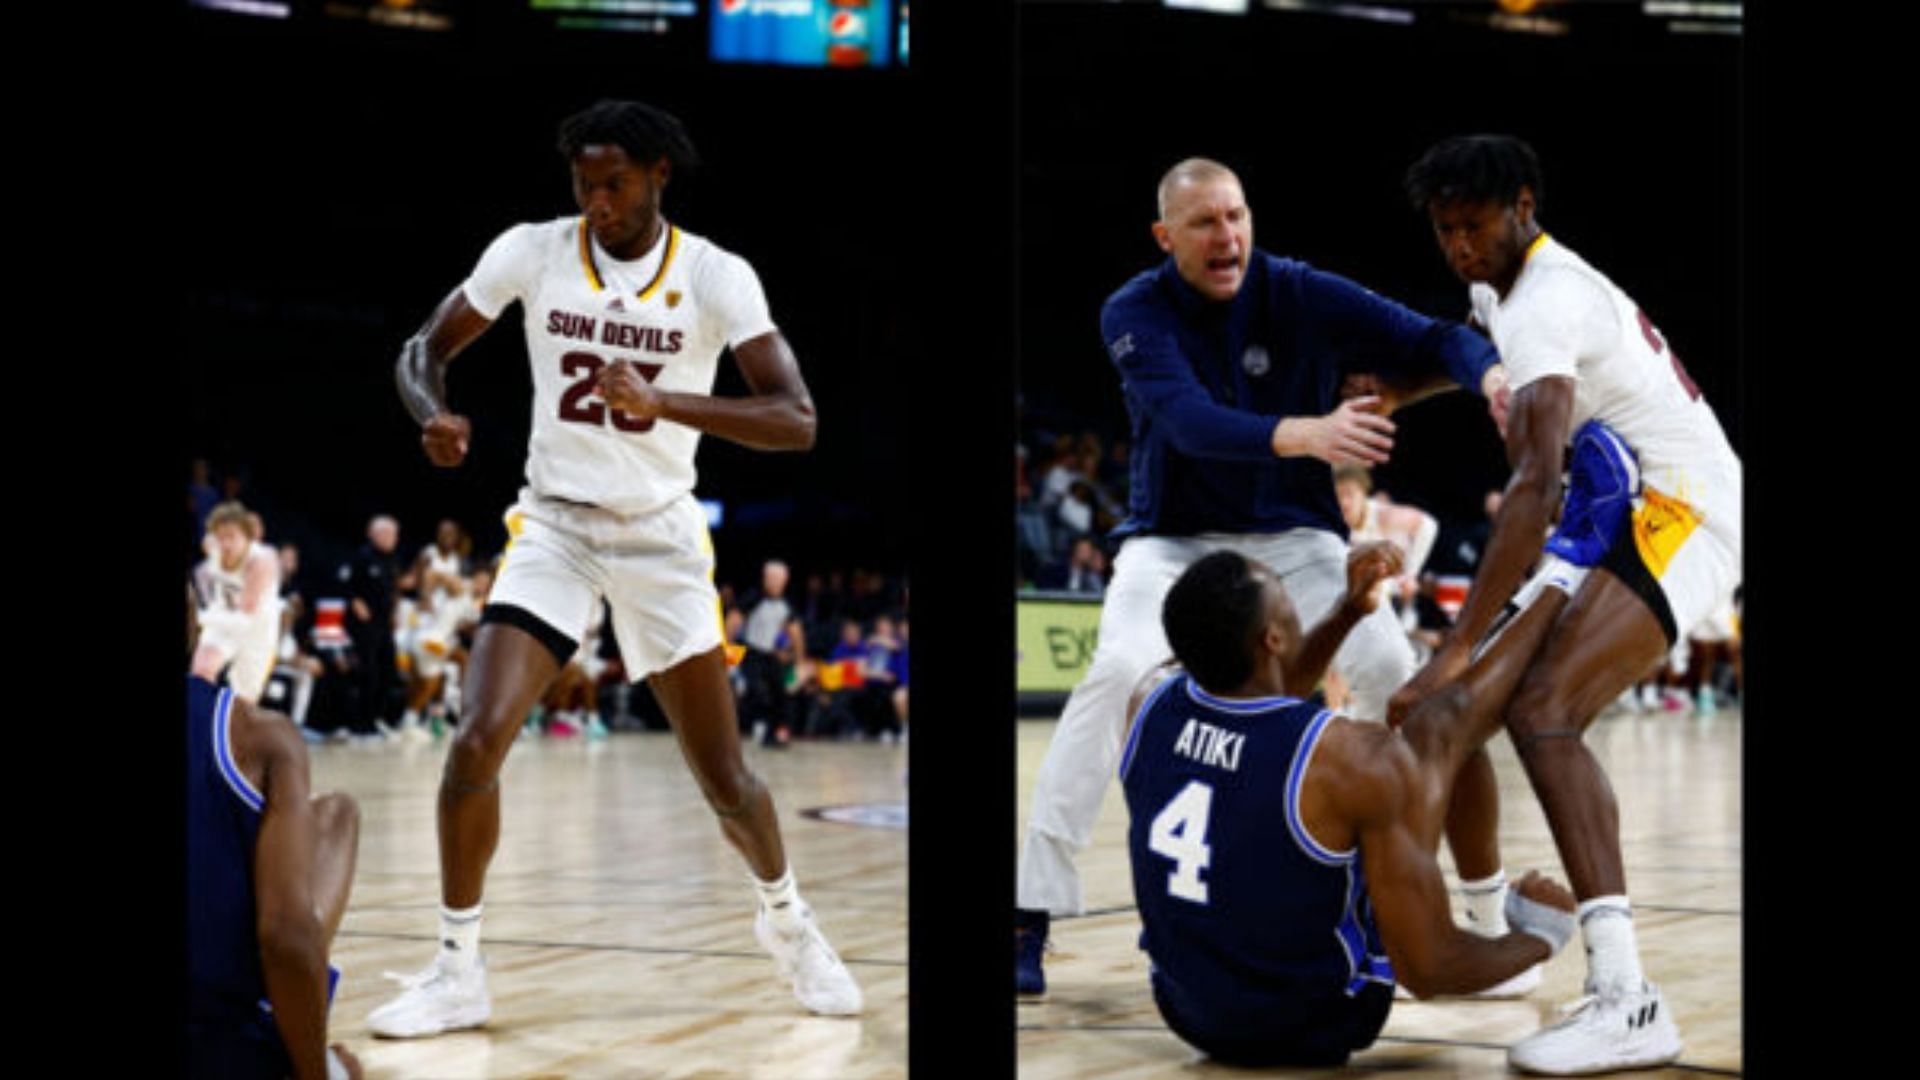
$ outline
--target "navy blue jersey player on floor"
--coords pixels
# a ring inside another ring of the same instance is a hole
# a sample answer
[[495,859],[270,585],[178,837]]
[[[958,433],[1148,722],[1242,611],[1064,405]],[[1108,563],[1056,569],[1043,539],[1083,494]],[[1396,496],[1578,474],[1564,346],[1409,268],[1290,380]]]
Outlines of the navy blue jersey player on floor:
[[[1189,158],[1171,168],[1161,181],[1153,237],[1169,258],[1116,290],[1101,312],[1101,330],[1122,380],[1132,424],[1130,513],[1112,537],[1121,543],[1104,600],[1095,658],[1064,709],[1036,780],[1018,881],[1017,989],[1026,994],[1044,992],[1041,953],[1050,917],[1078,914],[1084,906],[1074,857],[1087,843],[1122,746],[1128,692],[1169,653],[1158,615],[1168,586],[1191,562],[1214,550],[1234,550],[1279,573],[1304,618],[1317,619],[1340,602],[1348,532],[1336,501],[1331,466],[1386,462],[1395,426],[1385,413],[1424,394],[1457,385],[1483,393],[1500,421],[1505,374],[1489,341],[1459,324],[1430,319],[1340,276],[1252,247],[1252,215],[1237,177],[1219,162]],[[1333,661],[1352,689],[1351,716],[1382,721],[1389,697],[1415,670],[1408,637],[1386,610],[1360,624]],[[1463,879],[1504,881],[1492,837],[1495,809],[1449,839]],[[1382,393],[1340,400],[1350,376],[1369,374]],[[1462,784],[1492,787],[1491,769],[1469,771]],[[1498,807],[1484,791],[1473,807]]]
[[361,1077],[360,1065],[344,1047],[326,1045],[327,1009],[339,974],[327,964],[328,948],[345,910],[357,852],[358,807],[340,792],[312,797],[305,743],[288,717],[253,707],[227,689],[189,675],[186,696],[188,736],[188,1075],[229,1080],[338,1080]]
[[1504,901],[1509,932],[1492,938],[1455,925],[1435,854],[1454,777],[1468,756],[1499,728],[1500,709],[1566,594],[1552,590],[1506,628],[1502,649],[1488,653],[1453,687],[1416,707],[1400,730],[1353,721],[1304,699],[1349,630],[1374,609],[1373,586],[1398,570],[1398,552],[1387,544],[1356,547],[1348,562],[1346,597],[1306,636],[1285,590],[1271,569],[1229,550],[1210,554],[1191,565],[1166,593],[1162,623],[1181,670],[1152,672],[1132,695],[1136,720],[1122,755],[1121,776],[1130,815],[1129,854],[1156,1004],[1173,1032],[1217,1061],[1241,1066],[1333,1067],[1372,1043],[1390,1011],[1396,978],[1418,995],[1469,993],[1497,983],[1549,958],[1573,934],[1573,897],[1560,885],[1530,872]]

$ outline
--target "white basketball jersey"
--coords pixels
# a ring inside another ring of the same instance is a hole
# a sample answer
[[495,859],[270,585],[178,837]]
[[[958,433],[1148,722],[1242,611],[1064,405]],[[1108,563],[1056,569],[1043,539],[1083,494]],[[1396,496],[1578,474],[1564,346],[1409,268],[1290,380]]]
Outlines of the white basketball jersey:
[[636,421],[591,393],[596,376],[608,364],[625,358],[662,390],[710,395],[722,351],[776,329],[756,274],[745,260],[668,223],[651,251],[628,263],[613,259],[595,242],[579,217],[511,227],[489,246],[463,288],[468,302],[480,315],[494,320],[512,301],[522,302],[534,390],[532,433],[526,476],[534,494],[593,505],[628,515],[652,511],[693,490],[699,431],[667,421]]
[[206,606],[238,611],[244,591],[247,566],[257,559],[269,560],[274,572],[272,580],[251,618],[256,633],[267,633],[269,628],[277,641],[279,612],[281,605],[278,595],[279,571],[278,559],[273,551],[256,541],[251,543],[236,569],[228,570],[222,566],[216,552],[201,563],[200,579]]
[[1515,390],[1546,376],[1567,376],[1576,380],[1571,429],[1595,417],[1610,427],[1635,451],[1645,486],[1684,502],[1697,511],[1704,526],[1737,538],[1741,497],[1741,465],[1714,413],[1652,322],[1624,292],[1577,255],[1544,234],[1535,241],[1511,290],[1503,300],[1489,284],[1475,283],[1470,290],[1476,317],[1488,328]]

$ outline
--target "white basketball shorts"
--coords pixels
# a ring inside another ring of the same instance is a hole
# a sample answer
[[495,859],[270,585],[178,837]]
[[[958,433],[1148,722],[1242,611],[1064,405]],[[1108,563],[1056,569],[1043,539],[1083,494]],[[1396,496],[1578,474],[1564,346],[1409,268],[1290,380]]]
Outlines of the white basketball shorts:
[[724,644],[720,603],[713,581],[713,551],[702,508],[690,493],[651,513],[628,516],[594,507],[542,498],[526,490],[505,516],[509,540],[487,604],[520,608],[578,644],[603,597],[609,602],[613,628],[629,681],[635,682]]

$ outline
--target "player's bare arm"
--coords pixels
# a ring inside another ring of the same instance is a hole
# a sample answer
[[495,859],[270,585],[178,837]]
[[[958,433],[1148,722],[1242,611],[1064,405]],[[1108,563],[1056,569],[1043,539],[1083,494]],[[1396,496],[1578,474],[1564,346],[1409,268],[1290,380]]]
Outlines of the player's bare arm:
[[1507,441],[1509,460],[1513,470],[1485,552],[1468,597],[1448,637],[1428,663],[1394,697],[1389,706],[1389,722],[1397,722],[1414,703],[1464,671],[1472,649],[1525,578],[1537,557],[1560,498],[1562,458],[1570,434],[1574,392],[1573,379],[1554,375],[1528,384],[1514,394]]
[[1273,452],[1280,457],[1312,456],[1334,465],[1358,464],[1377,465],[1388,461],[1393,443],[1394,423],[1380,412],[1382,401],[1373,395],[1344,400],[1329,414],[1316,417],[1284,417],[1275,425],[1271,438]]
[[611,364],[600,373],[595,391],[611,405],[637,420],[664,419],[759,450],[809,450],[815,441],[816,419],[814,405],[790,346],[778,331],[772,331],[741,343],[731,351],[751,393],[743,397],[727,397],[660,390],[648,381],[629,360]]
[[452,412],[446,400],[445,369],[456,356],[493,324],[468,304],[463,289],[456,287],[437,307],[424,327],[406,341],[395,367],[396,384],[406,409],[423,428],[422,444],[431,462],[444,468],[458,465],[464,458],[470,442],[471,426],[468,418]]
[[[1318,841],[1340,849],[1358,843],[1377,925],[1399,981],[1418,997],[1471,993],[1493,985],[1551,957],[1555,949],[1540,937],[1517,929],[1496,940],[1483,938],[1454,924],[1446,885],[1434,855],[1446,801],[1428,798],[1416,756],[1399,735],[1380,726],[1335,719],[1321,740],[1313,767],[1318,778],[1302,794],[1302,819]],[[1519,887],[1529,898],[1567,913],[1568,933],[1575,904],[1572,895],[1548,880],[1529,874]]]
[[[263,977],[277,1026],[299,1080],[324,1080],[328,1076],[326,1034],[327,973],[325,933],[316,910],[311,876],[316,838],[306,749],[294,726],[283,717],[251,709],[243,700],[232,703],[235,751],[239,766],[262,789],[264,803],[255,856],[255,899]],[[335,1053],[357,1074],[350,1056],[336,1047]]]
[[[1459,389],[1459,384],[1445,374],[1435,374],[1406,378],[1394,377],[1372,373],[1355,373],[1344,378],[1340,398],[1374,397],[1380,400],[1380,415],[1389,415],[1417,402],[1441,393]],[[1488,402],[1489,412],[1504,439],[1510,402],[1507,375],[1503,364],[1494,364],[1488,368],[1480,382],[1480,393]]]
[[1284,664],[1287,694],[1304,698],[1323,680],[1335,654],[1353,628],[1378,606],[1374,586],[1398,573],[1402,565],[1402,557],[1397,545],[1383,541],[1359,545],[1350,550],[1347,567],[1348,590],[1343,602],[1301,639],[1294,653]]

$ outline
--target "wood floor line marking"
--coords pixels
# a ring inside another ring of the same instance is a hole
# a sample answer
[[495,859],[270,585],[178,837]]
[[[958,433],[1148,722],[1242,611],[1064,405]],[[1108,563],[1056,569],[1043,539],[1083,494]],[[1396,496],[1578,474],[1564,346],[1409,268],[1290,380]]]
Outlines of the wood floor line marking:
[[[1729,917],[1740,918],[1743,913],[1738,909],[1716,909],[1642,903],[1637,902],[1632,906],[1635,912]],[[1138,911],[1136,905],[1123,905],[1108,908],[1092,909],[1079,914],[1051,916],[1050,921],[1055,922],[1095,918]]]
[[[486,947],[510,947],[622,952],[655,955],[679,955],[718,958],[767,959],[766,953],[729,950],[717,950],[595,943],[574,943],[505,938],[488,938],[483,942]],[[342,929],[337,932],[336,938],[357,938],[433,942],[438,942],[438,934],[424,934],[353,930]],[[907,960],[850,957],[842,954],[840,959],[849,966],[908,967]]]
[[[1051,1033],[1083,1032],[1173,1034],[1167,1027],[1148,1025],[1109,1025],[1097,1024],[1075,1025],[1031,1025],[1023,1024],[1016,1027],[1016,1032]],[[1396,1043],[1505,1052],[1509,1047],[1504,1044],[1406,1036],[1379,1035],[1374,1043]],[[1719,1076],[1741,1076],[1739,1071],[1720,1067],[1696,1065],[1676,1061],[1667,1068]]]

